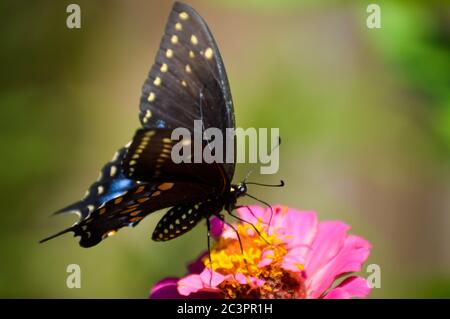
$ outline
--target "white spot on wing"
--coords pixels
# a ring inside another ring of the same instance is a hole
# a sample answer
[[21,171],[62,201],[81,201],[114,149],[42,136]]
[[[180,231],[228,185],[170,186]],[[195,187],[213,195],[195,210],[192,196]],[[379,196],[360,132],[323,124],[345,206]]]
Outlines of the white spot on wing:
[[157,76],[154,81],[153,83],[156,87],[157,86],[161,85],[161,81],[162,82],[160,77],[158,76]]
[[181,20],[186,20],[190,17],[189,16],[186,12],[183,12],[179,13],[179,16]]
[[118,161],[117,160],[119,156],[119,152],[116,152],[113,157],[112,160],[112,162]]
[[204,54],[207,59],[211,59],[213,56],[213,50],[211,48],[207,48]]

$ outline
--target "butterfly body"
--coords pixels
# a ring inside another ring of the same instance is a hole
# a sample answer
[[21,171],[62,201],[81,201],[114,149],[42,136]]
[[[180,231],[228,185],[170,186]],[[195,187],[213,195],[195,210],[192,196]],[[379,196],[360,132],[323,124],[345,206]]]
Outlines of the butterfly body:
[[[150,213],[166,208],[170,208],[157,225],[153,234],[153,240],[164,241],[178,237],[191,229],[204,218],[219,214],[223,210],[230,212],[235,208],[237,199],[246,193],[245,184],[231,185],[236,163],[175,163],[172,159],[172,150],[177,141],[172,140],[172,133],[175,128],[182,127],[193,133],[195,120],[200,120],[204,129],[217,128],[222,132],[235,128],[233,104],[224,65],[216,43],[204,20],[189,6],[176,2],[171,11],[155,61],[142,88],[139,117],[142,127],[137,130],[130,144],[120,149],[111,161],[104,166],[98,180],[91,185],[83,199],[61,210],[56,213],[77,212],[81,219],[72,226],[46,239],[42,242],[71,231],[80,238],[81,247],[92,247],[126,226],[135,226]],[[223,155],[234,154],[234,149],[223,148]],[[186,139],[185,143],[194,149],[194,141]],[[208,141],[203,141],[204,147],[208,146]]]

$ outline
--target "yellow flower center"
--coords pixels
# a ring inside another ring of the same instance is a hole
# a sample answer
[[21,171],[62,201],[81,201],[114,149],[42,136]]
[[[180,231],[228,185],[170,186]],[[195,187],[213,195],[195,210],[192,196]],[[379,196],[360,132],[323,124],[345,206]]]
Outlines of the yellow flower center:
[[[211,251],[211,258],[212,268],[208,255],[203,261],[206,267],[211,268],[215,271],[223,275],[232,275],[234,279],[237,273],[245,276],[246,283],[242,284],[235,279],[223,281],[218,287],[224,298],[304,298],[305,294],[305,289],[302,281],[299,275],[286,270],[281,267],[283,259],[287,252],[284,241],[277,236],[276,231],[269,235],[266,231],[264,226],[260,221],[253,225],[240,223],[236,227],[243,248],[242,252],[238,239],[221,237]],[[258,286],[250,278],[263,280],[264,284]],[[298,269],[303,271],[303,265],[297,265]],[[253,226],[258,230],[259,234],[254,230]],[[270,263],[266,260],[270,258]],[[261,264],[264,259],[265,263]]]

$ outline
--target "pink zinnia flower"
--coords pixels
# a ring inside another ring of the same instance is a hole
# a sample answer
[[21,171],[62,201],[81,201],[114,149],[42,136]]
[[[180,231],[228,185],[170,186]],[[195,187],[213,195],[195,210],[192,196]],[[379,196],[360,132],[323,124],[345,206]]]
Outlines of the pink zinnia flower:
[[[250,205],[250,209],[242,208],[238,210],[239,217],[252,224],[258,229],[260,236],[256,233],[252,225],[244,222],[235,225],[242,242],[244,253],[242,253],[235,231],[226,225],[211,252],[212,271],[207,251],[188,267],[188,275],[182,278],[167,278],[154,285],[150,298],[335,298],[367,297],[370,289],[365,279],[357,276],[347,276],[351,273],[359,272],[370,252],[371,245],[364,239],[358,236],[348,234],[349,226],[339,221],[326,221],[318,223],[315,212],[303,212],[283,206],[274,206],[270,229],[268,225],[272,210]],[[348,277],[335,286],[335,281],[345,276]]]

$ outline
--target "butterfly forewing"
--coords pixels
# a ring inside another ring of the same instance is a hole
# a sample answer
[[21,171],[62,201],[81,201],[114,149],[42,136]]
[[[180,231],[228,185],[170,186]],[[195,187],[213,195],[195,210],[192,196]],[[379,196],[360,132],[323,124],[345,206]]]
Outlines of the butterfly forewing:
[[[204,20],[191,7],[176,2],[170,14],[155,62],[143,87],[140,108],[140,118],[142,125],[146,128],[170,128],[183,127],[193,131],[194,125],[194,120],[201,120],[205,129],[212,127],[220,129],[225,137],[226,128],[235,128],[233,104],[224,65],[215,41]],[[222,164],[229,180],[233,178],[234,171],[234,160],[233,163]],[[227,150],[224,144],[224,153],[226,158]]]
[[204,94],[203,117],[205,127],[216,127],[222,129],[229,127],[234,127],[234,116],[233,105],[227,77],[218,48],[204,20],[191,7],[176,2],[170,14],[155,62],[144,85],[141,100],[141,109],[140,118],[143,126],[148,128],[159,127],[175,128],[180,126],[193,129],[193,119],[200,119],[200,93]]

